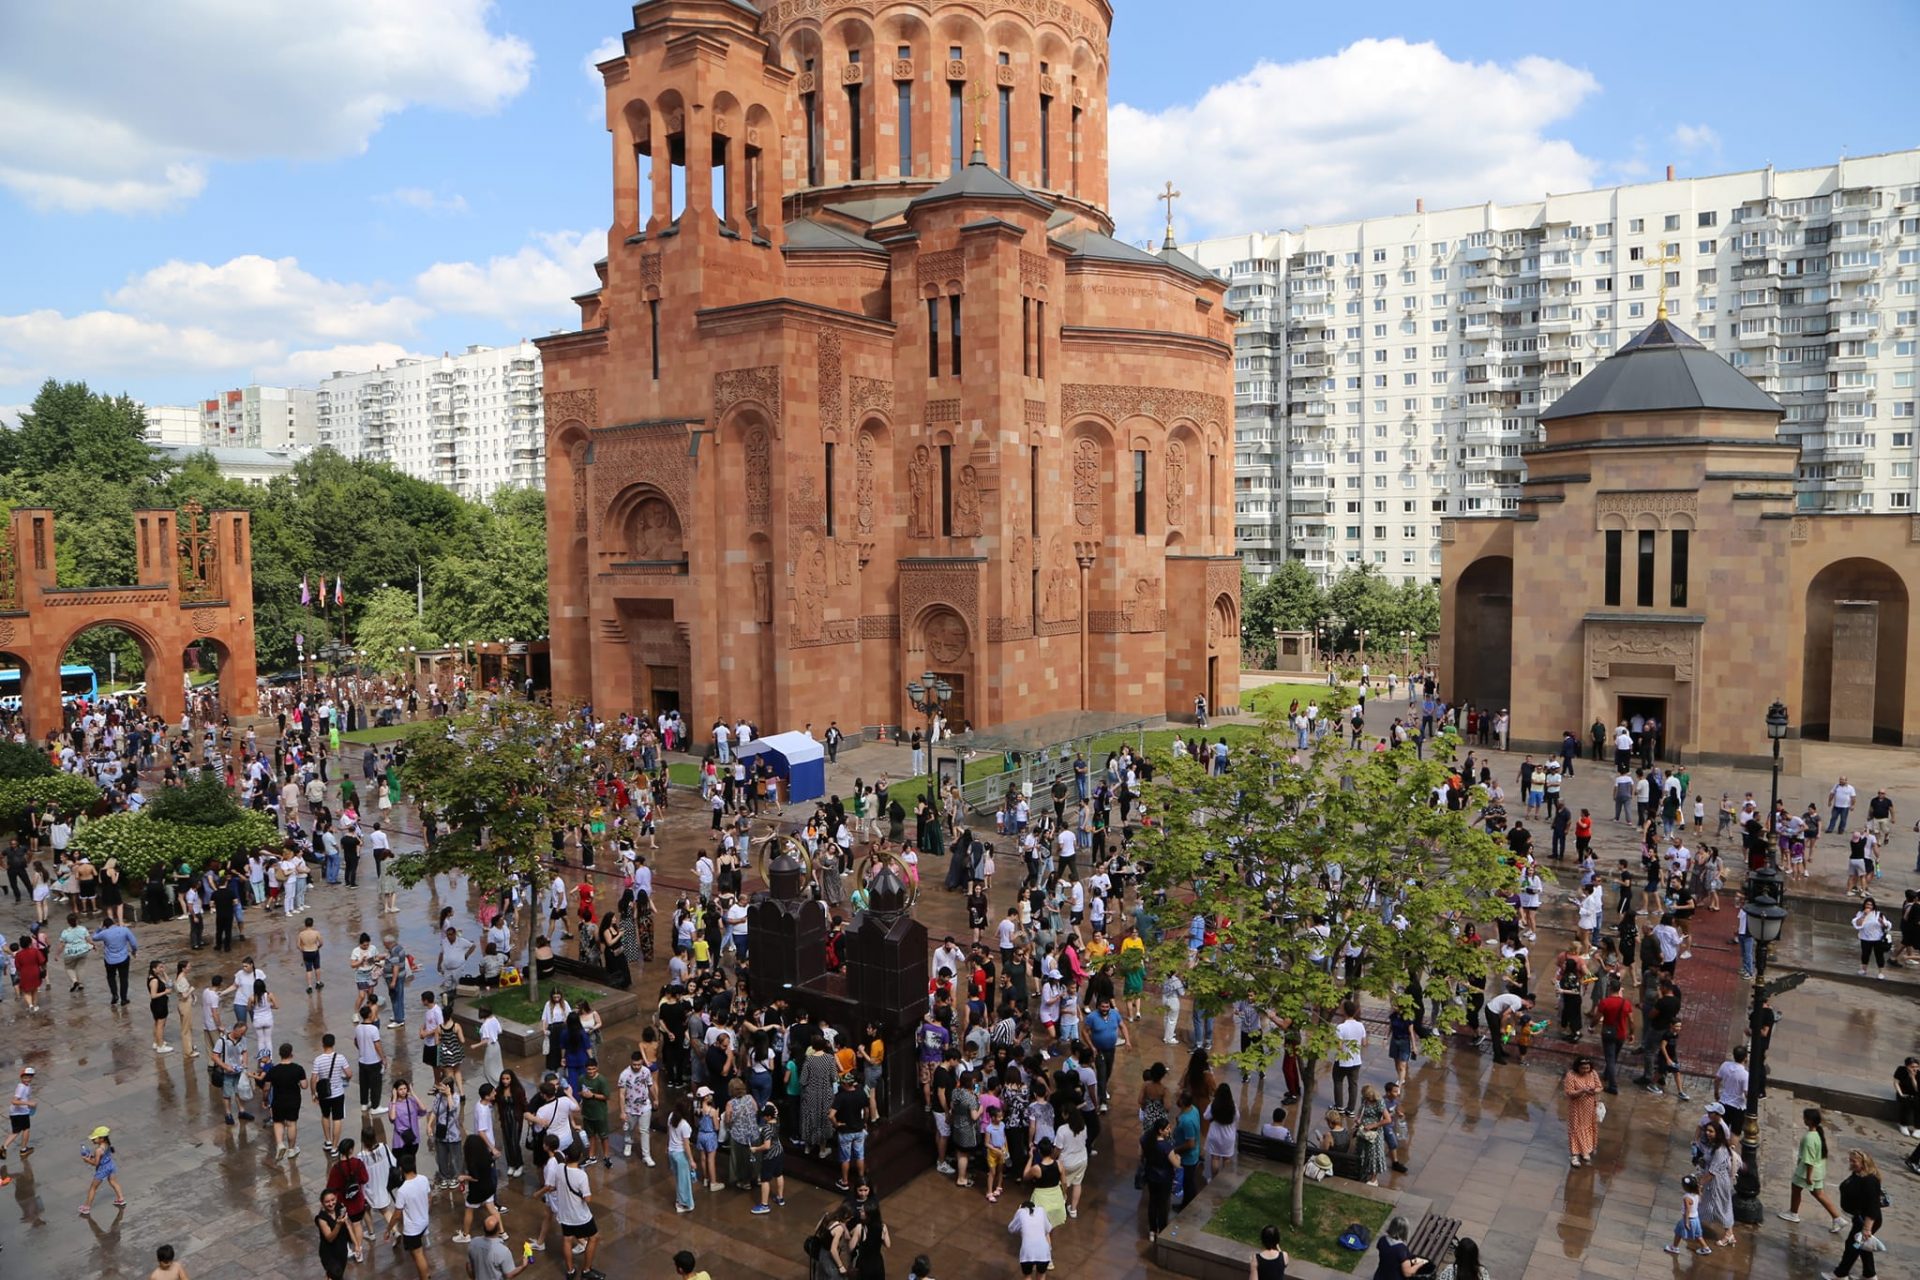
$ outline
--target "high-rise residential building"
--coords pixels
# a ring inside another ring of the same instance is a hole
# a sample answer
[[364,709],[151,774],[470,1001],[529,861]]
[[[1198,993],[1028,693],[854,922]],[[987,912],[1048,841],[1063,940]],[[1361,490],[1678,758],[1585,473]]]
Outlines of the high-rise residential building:
[[1920,149],[1789,171],[1771,169],[1628,185],[1513,204],[1412,212],[1306,229],[1204,240],[1188,252],[1231,284],[1229,303],[1241,314],[1236,336],[1236,536],[1247,565],[1262,576],[1292,557],[1324,579],[1369,563],[1395,581],[1439,580],[1441,519],[1514,510],[1527,474],[1525,447],[1541,439],[1536,416],[1666,306],[1673,319],[1786,407],[1781,432],[1801,445],[1795,505],[1804,512],[1916,510],[1916,376],[1920,366]]
[[143,407],[146,424],[145,439],[150,445],[195,446],[202,444],[202,407],[193,405],[181,406],[147,405]]
[[254,385],[228,391],[201,402],[199,443],[209,447],[271,449],[313,446],[318,438],[315,390],[309,389]]
[[458,355],[402,360],[390,367],[360,373],[336,372],[321,382],[317,395],[319,440],[346,455],[388,462],[407,474],[444,485],[477,502],[506,486],[540,487],[545,479],[540,354],[530,342],[504,347],[471,346]]

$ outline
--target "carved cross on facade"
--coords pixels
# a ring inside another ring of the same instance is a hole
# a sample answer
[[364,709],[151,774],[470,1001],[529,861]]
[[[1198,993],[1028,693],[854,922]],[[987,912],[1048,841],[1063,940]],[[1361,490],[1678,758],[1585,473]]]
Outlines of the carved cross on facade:
[[1162,192],[1157,194],[1156,199],[1166,204],[1165,236],[1163,247],[1167,249],[1174,249],[1176,245],[1174,236],[1172,210],[1173,201],[1181,197],[1182,193],[1175,189],[1172,183],[1167,181]]
[[219,595],[218,546],[216,537],[209,523],[205,520],[203,508],[196,502],[189,502],[179,515],[179,574],[183,599],[196,602],[217,599]]

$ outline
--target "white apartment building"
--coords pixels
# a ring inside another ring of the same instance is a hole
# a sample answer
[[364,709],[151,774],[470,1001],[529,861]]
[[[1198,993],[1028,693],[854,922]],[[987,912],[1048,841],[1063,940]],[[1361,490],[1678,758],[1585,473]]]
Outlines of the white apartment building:
[[387,461],[409,475],[448,486],[470,500],[483,501],[499,488],[512,485],[538,487],[544,484],[544,439],[540,358],[530,341],[507,347],[469,346],[461,355],[402,360],[393,366],[360,373],[336,372],[321,382],[318,392],[319,441],[350,457]]
[[199,443],[211,448],[282,449],[312,447],[319,439],[315,392],[311,389],[255,385],[228,391],[201,403]]
[[143,405],[146,426],[145,437],[148,444],[174,446],[199,446],[202,442],[202,406],[182,406]]
[[1535,415],[1656,316],[1663,290],[1670,317],[1785,406],[1784,429],[1802,444],[1798,502],[1804,511],[1916,510],[1916,378],[1920,365],[1920,149],[1792,171],[1758,170],[1550,196],[1540,201],[1392,215],[1321,227],[1205,240],[1186,251],[1232,284],[1228,303],[1236,309],[1236,532],[1247,565],[1262,576],[1293,557],[1324,580],[1366,562],[1396,581],[1439,580],[1441,518],[1513,511],[1526,473],[1524,446],[1540,438]]

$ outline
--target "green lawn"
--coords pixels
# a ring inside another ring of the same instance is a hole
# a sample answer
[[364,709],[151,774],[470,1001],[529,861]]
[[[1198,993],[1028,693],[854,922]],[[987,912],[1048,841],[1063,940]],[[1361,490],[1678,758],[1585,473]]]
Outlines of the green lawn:
[[[530,1002],[531,988],[525,985],[513,987],[505,987],[483,996],[470,997],[462,991],[462,1006],[473,1011],[482,1003],[489,1005],[495,1015],[505,1020],[538,1027],[540,1010]],[[563,985],[558,988],[569,1005],[577,1007],[582,999],[592,1000],[594,994],[588,989]],[[544,1006],[554,988],[551,984],[543,984],[540,993],[540,1006]]]
[[404,736],[414,722],[404,722],[384,727],[374,727],[341,734],[342,741],[359,744],[378,744],[394,741]]
[[1331,1189],[1327,1182],[1310,1182],[1305,1186],[1302,1228],[1291,1226],[1291,1179],[1256,1171],[1216,1211],[1204,1230],[1257,1248],[1263,1227],[1273,1225],[1280,1229],[1282,1249],[1293,1259],[1302,1259],[1341,1273],[1352,1273],[1363,1259],[1372,1259],[1372,1252],[1357,1253],[1341,1248],[1336,1240],[1350,1223],[1361,1223],[1374,1239],[1392,1211],[1392,1205]]
[[697,764],[682,762],[670,762],[668,766],[669,780],[671,784],[693,787],[697,788],[700,784],[700,768]]
[[1263,714],[1272,706],[1284,712],[1291,701],[1316,702],[1324,709],[1343,710],[1352,704],[1354,690],[1345,686],[1331,690],[1323,681],[1310,683],[1278,682],[1248,688],[1242,695],[1241,702],[1244,712],[1256,715]]

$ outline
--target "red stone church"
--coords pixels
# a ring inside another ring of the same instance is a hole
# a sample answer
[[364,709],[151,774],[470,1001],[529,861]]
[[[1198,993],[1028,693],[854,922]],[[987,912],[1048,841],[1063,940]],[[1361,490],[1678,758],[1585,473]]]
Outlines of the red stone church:
[[766,729],[913,723],[904,683],[933,670],[955,689],[949,722],[983,726],[1078,709],[1158,716],[1238,703],[1239,565],[1232,548],[1232,324],[1222,283],[1170,245],[1152,253],[1115,239],[1107,205],[1108,1],[644,0],[619,56],[601,64],[612,147],[613,217],[598,288],[580,297],[580,329],[544,339],[554,696],[613,710],[678,708],[700,732],[717,717],[749,717]]

